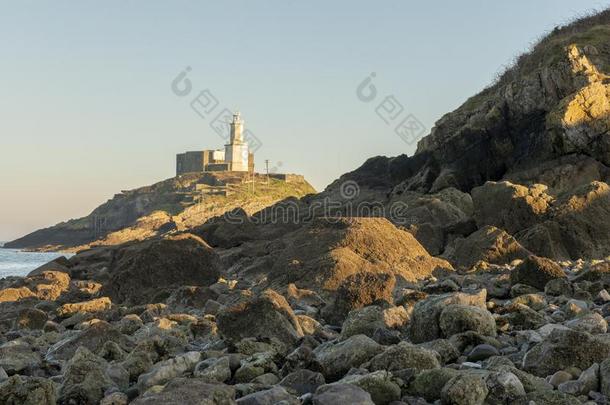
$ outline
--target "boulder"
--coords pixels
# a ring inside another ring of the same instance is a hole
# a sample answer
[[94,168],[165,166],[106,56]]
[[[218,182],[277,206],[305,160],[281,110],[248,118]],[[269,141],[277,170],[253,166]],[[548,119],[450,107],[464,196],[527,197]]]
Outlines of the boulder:
[[[395,276],[410,281],[414,281],[428,277],[434,272],[442,269],[451,270],[451,265],[443,260],[432,257],[411,233],[398,228],[385,218],[365,217],[317,217],[308,224],[285,236],[284,240],[287,245],[278,255],[268,276],[271,287],[281,288],[293,283],[299,288],[335,292],[346,278],[357,273],[390,273]],[[372,304],[366,301],[362,306]]]
[[523,369],[528,372],[541,377],[547,376],[572,366],[582,369],[588,368],[595,363],[598,363],[610,356],[610,340],[599,338],[588,333],[572,330],[554,329],[548,337],[528,351],[523,359]]
[[19,311],[18,316],[15,322],[16,329],[29,329],[33,330],[38,329],[43,329],[45,325],[48,320],[48,316],[46,312],[35,308],[25,308]]
[[[395,277],[390,273],[383,273],[363,272],[347,276],[340,284],[335,294],[334,302],[329,306],[324,308],[322,314],[326,320],[332,323],[341,323],[351,311],[378,303],[387,305],[392,303],[393,299],[392,295],[396,281]],[[372,315],[371,311],[362,313]]]
[[515,284],[520,283],[532,286],[539,290],[544,291],[546,284],[553,279],[567,278],[561,267],[552,260],[532,255],[529,256],[511,272],[511,284]]
[[442,311],[439,318],[439,325],[441,332],[444,337],[450,337],[455,334],[461,333],[467,331],[473,331],[486,336],[496,336],[496,325],[495,320],[492,315],[487,309],[475,306],[454,304],[445,307]]
[[336,383],[338,384],[324,385],[318,388],[312,399],[313,405],[333,405],[342,404],[365,405],[374,405],[371,396],[368,392],[357,386],[352,384]]
[[458,268],[465,269],[469,269],[474,266],[477,262],[483,261],[492,264],[496,264],[500,265],[509,263],[516,259],[523,259],[532,254],[526,249],[512,236],[503,230],[492,226],[486,226],[464,238],[457,238],[452,245],[448,246],[442,256]]
[[42,360],[40,353],[39,353],[25,341],[21,340],[14,340],[0,345],[0,367],[6,371],[9,375],[18,374],[29,374],[31,373],[41,366]]
[[546,193],[547,189],[546,185],[538,184],[528,187],[506,181],[496,182],[488,181],[482,186],[473,188],[471,192],[474,208],[475,218],[478,226],[483,227],[488,225],[503,229],[512,234],[522,230],[537,222],[547,211],[553,199]]
[[517,236],[524,246],[539,255],[545,255],[558,260],[571,259],[575,260],[580,258],[589,259],[607,257],[610,253],[610,223],[606,221],[600,221],[600,218],[607,218],[610,214],[610,186],[605,182],[595,181],[572,188],[558,197],[547,214],[545,220],[522,231]]
[[349,384],[357,386],[368,392],[371,396],[371,398],[376,405],[386,405],[392,402],[400,399],[401,391],[397,383],[393,381],[392,374],[386,371],[375,371],[375,372],[364,374],[349,374],[336,383],[339,384]]
[[298,405],[301,403],[294,396],[289,393],[281,386],[276,386],[269,389],[256,392],[242,397],[237,400],[237,405],[272,405],[280,403],[284,405]]
[[207,359],[201,362],[196,365],[193,373],[194,377],[198,378],[206,382],[213,383],[223,383],[227,381],[231,378],[230,359],[226,356],[224,357]]
[[15,375],[0,383],[0,397],[3,403],[9,405],[55,405],[57,398],[57,391],[53,382],[44,378]]
[[138,387],[141,393],[142,392],[155,385],[161,385],[166,383],[188,371],[192,371],[199,361],[201,356],[199,352],[192,351],[158,363],[154,365],[152,370],[147,373],[140,375],[138,379]]
[[134,346],[132,341],[107,322],[100,321],[93,324],[84,330],[74,333],[52,345],[47,351],[45,358],[48,360],[67,360],[74,354],[77,348],[81,346],[86,348],[95,353],[103,347],[105,343],[110,341],[115,343],[124,350],[129,352]]
[[524,386],[516,375],[509,371],[504,371],[500,372],[493,372],[488,374],[485,379],[486,384],[489,392],[486,398],[486,403],[495,404],[508,404],[517,403],[525,398],[526,394]]
[[481,344],[474,347],[467,356],[467,360],[471,362],[475,362],[487,359],[487,358],[500,355],[500,352],[494,346],[487,344]]
[[58,299],[64,292],[68,291],[70,284],[70,276],[62,272],[46,270],[38,274],[23,278],[19,278],[10,283],[10,285],[0,291],[0,302],[15,302],[26,298],[35,297],[42,300],[48,300],[53,301]]
[[610,358],[602,360],[599,366],[600,388],[600,392],[606,396],[610,396]]
[[409,368],[413,368],[418,370],[422,370],[440,368],[440,356],[437,352],[413,345],[406,342],[402,342],[398,344],[389,347],[384,351],[371,359],[369,369],[373,371],[380,370],[394,371]]
[[345,340],[335,344],[331,342],[324,343],[315,348],[313,352],[322,369],[322,372],[327,380],[331,381],[335,381],[339,379],[353,367],[357,367],[364,363],[383,351],[383,347],[365,335],[355,335]]
[[166,301],[167,306],[175,310],[184,310],[190,308],[194,308],[201,309],[205,308],[206,304],[209,300],[216,300],[218,297],[218,293],[208,287],[196,286],[182,286],[173,291]]
[[113,302],[132,304],[139,304],[153,302],[162,297],[167,298],[173,289],[186,285],[195,286],[208,286],[217,281],[220,274],[221,265],[217,255],[211,247],[198,237],[190,234],[181,234],[121,245],[114,251],[109,270],[110,278],[104,285],[102,294],[111,298]]
[[460,354],[455,346],[447,339],[437,339],[419,344],[422,347],[436,352],[440,355],[442,364],[446,364],[455,362],[459,358]]
[[439,319],[442,312],[448,305],[456,304],[476,306],[482,308],[486,308],[486,290],[482,290],[475,294],[457,293],[450,293],[437,296],[431,296],[416,303],[414,307],[409,328],[409,336],[414,343],[420,343],[436,339],[442,337],[442,332],[439,323]]
[[600,314],[596,313],[588,313],[565,322],[565,326],[575,330],[587,332],[591,334],[603,334],[607,332],[608,326],[607,322]]
[[484,402],[489,392],[488,388],[484,380],[481,376],[475,374],[461,373],[448,381],[443,388],[441,392],[442,404],[459,405],[482,405]]
[[285,298],[272,290],[266,290],[258,296],[248,301],[229,308],[218,314],[217,319],[218,331],[229,341],[235,343],[245,338],[252,337],[275,339],[288,346],[292,346],[299,338],[303,336],[303,332],[297,319]]
[[408,387],[408,393],[418,397],[422,397],[431,402],[440,399],[442,390],[446,383],[454,377],[460,374],[460,371],[449,368],[436,368],[432,369],[424,370],[416,375],[413,381],[411,381]]
[[372,337],[375,331],[386,326],[383,315],[383,310],[381,307],[372,305],[350,311],[342,326],[341,333],[341,339],[344,340],[355,335],[361,334]]
[[138,398],[130,404],[135,405],[155,405],[159,404],[170,405],[235,405],[235,388],[222,384],[209,384],[195,378],[175,378],[166,385],[161,392],[152,393]]
[[117,389],[116,383],[107,375],[106,371],[108,364],[105,360],[95,355],[84,347],[79,347],[74,355],[66,365],[61,388],[59,394],[59,402],[64,404],[79,403],[90,404],[99,403],[107,390],[112,388]]
[[93,313],[102,312],[110,309],[112,304],[110,299],[107,297],[102,297],[91,300],[77,303],[69,303],[63,305],[57,309],[57,315],[62,318],[66,318],[80,313]]
[[298,396],[301,396],[308,393],[314,393],[317,389],[319,387],[325,384],[324,376],[320,373],[305,369],[299,369],[285,376],[278,384],[284,387],[290,392]]

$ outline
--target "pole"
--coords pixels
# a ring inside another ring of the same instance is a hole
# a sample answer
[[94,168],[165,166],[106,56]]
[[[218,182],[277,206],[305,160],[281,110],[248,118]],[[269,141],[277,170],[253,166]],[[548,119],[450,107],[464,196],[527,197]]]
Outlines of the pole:
[[266,168],[266,178],[267,176],[266,180],[267,186],[269,183],[269,160],[267,159],[265,160]]

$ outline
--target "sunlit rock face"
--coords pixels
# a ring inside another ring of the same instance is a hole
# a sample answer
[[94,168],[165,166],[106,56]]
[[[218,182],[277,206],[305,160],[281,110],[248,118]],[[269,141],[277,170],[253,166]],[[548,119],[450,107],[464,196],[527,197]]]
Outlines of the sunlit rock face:
[[[585,180],[607,180],[610,161],[610,81],[610,50],[608,46],[610,13],[606,11],[593,18],[567,27],[557,29],[533,48],[531,52],[518,58],[517,63],[497,79],[496,83],[469,99],[456,110],[443,116],[436,124],[429,135],[420,140],[415,157],[375,158],[345,177],[379,188],[398,190],[436,191],[451,186],[466,191],[487,181],[527,177],[529,185],[540,181],[544,176],[541,166],[546,162],[554,162],[555,166],[568,164],[577,167],[585,162],[589,172],[598,172]],[[574,155],[574,159],[567,163],[565,157]]]
[[[486,226],[494,226],[507,232],[533,253],[558,259],[601,258],[610,254],[607,221],[595,221],[609,214],[607,185],[610,179],[610,12],[606,11],[555,30],[522,56],[491,85],[436,122],[430,133],[419,141],[415,156],[372,157],[359,168],[342,176],[325,190],[324,196],[335,196],[345,182],[352,181],[359,185],[359,200],[372,199],[384,203],[388,211],[396,201],[407,204],[400,215],[390,219],[396,224],[408,228],[431,253],[451,256],[463,239]],[[473,199],[469,203],[459,192]]]

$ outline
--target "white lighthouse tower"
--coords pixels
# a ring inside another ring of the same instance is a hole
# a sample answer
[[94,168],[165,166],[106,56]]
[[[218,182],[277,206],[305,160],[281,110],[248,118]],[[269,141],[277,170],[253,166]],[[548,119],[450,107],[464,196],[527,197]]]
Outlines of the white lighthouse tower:
[[229,144],[225,145],[225,161],[228,165],[228,170],[233,171],[248,171],[248,155],[249,157],[248,145],[244,141],[242,136],[243,126],[243,121],[240,117],[240,113],[236,111],[233,115],[233,119],[230,125],[230,140]]

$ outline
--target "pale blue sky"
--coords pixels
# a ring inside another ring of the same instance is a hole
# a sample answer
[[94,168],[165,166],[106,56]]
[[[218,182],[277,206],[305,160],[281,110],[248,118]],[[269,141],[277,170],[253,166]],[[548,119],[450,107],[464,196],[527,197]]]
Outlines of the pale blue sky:
[[[267,158],[282,170],[304,174],[319,190],[341,174],[357,167],[370,156],[412,153],[415,146],[404,143],[375,113],[375,103],[365,104],[356,97],[356,86],[373,71],[380,96],[392,95],[429,130],[435,121],[491,82],[498,71],[550,28],[588,10],[605,8],[610,1],[563,0],[475,1],[244,1],[22,1],[0,1],[0,81],[3,95],[0,99],[0,240],[11,239],[29,231],[70,218],[84,215],[119,191],[153,183],[174,175],[175,154],[187,150],[221,147],[223,142],[188,105],[198,91],[209,88],[224,107],[240,109],[246,125],[264,144],[257,154],[258,169]],[[188,65],[194,93],[181,99],[171,92],[170,82]]]

